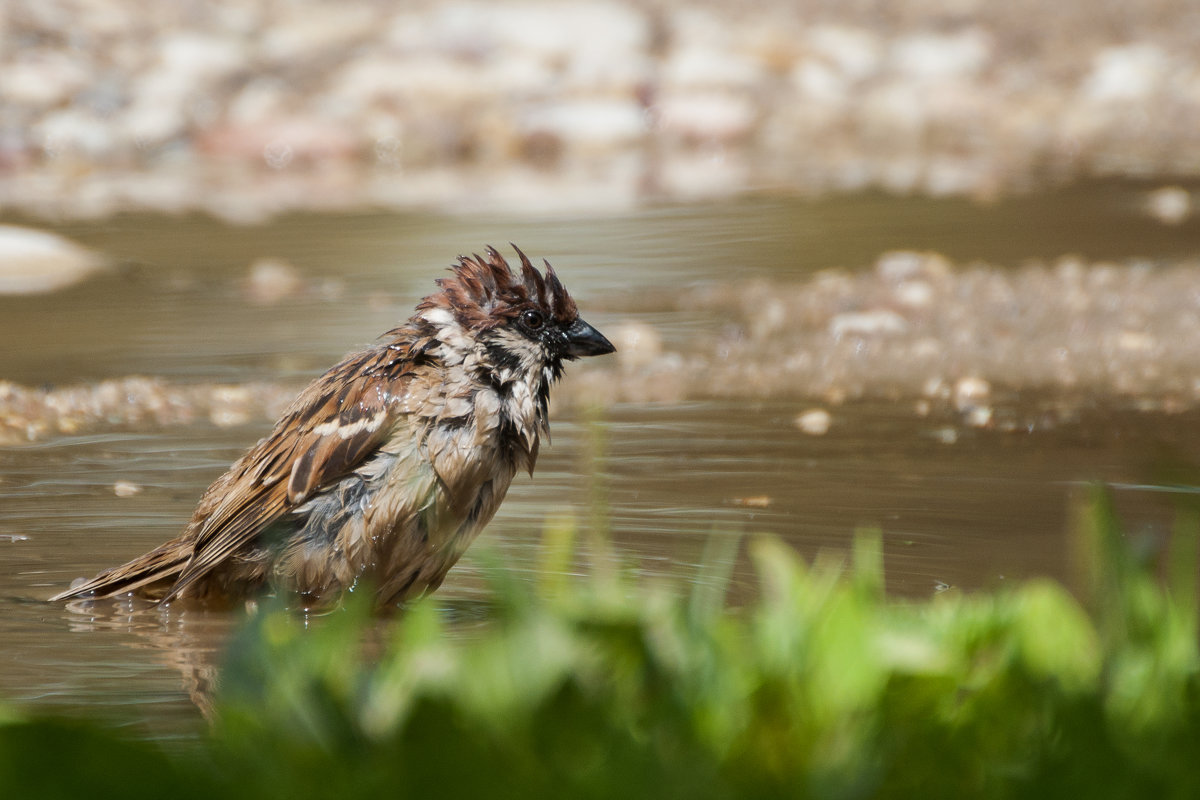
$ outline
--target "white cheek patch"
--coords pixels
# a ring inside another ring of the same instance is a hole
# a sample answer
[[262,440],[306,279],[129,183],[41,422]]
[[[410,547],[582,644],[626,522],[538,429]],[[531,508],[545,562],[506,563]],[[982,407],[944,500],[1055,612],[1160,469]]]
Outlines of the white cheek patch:
[[[493,334],[493,342],[500,345],[506,350],[516,356],[519,362],[519,371],[525,375],[531,375],[541,370],[549,357],[542,345],[510,330],[500,329]],[[518,376],[509,379],[520,378]]]

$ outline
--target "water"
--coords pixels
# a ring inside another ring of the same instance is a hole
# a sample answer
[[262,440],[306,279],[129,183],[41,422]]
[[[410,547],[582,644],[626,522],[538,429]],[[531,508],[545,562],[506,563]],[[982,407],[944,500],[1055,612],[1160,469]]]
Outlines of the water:
[[[0,377],[29,385],[65,385],[137,373],[181,381],[303,381],[404,317],[456,252],[514,240],[532,254],[551,253],[589,320],[603,330],[623,319],[652,321],[675,346],[722,323],[699,312],[676,312],[658,301],[680,285],[767,277],[790,281],[829,267],[865,268],[888,248],[936,249],[955,259],[1010,264],[1072,252],[1094,259],[1166,259],[1190,253],[1198,238],[1195,224],[1172,228],[1149,222],[1138,211],[1136,186],[1104,185],[988,205],[875,196],[817,201],[760,200],[703,207],[653,209],[630,217],[536,220],[383,215],[291,216],[259,227],[239,228],[204,218],[129,216],[53,227],[114,260],[112,273],[71,290],[39,298],[0,298]],[[536,569],[540,529],[548,514],[573,511],[586,527],[592,504],[602,495],[617,550],[649,575],[689,575],[708,535],[778,535],[809,557],[821,550],[845,552],[857,526],[882,529],[890,591],[911,596],[998,586],[1028,575],[1070,576],[1067,504],[1089,480],[1117,482],[1119,505],[1134,531],[1155,543],[1169,528],[1172,502],[1163,471],[1200,451],[1197,413],[1134,412],[1102,397],[1054,424],[979,431],[942,416],[914,414],[911,399],[851,403],[833,408],[833,425],[825,436],[804,435],[793,422],[806,400],[706,400],[664,405],[620,404],[590,423],[574,410],[558,414],[534,480],[520,478],[480,544],[521,577]],[[225,428],[203,423],[171,428],[97,431],[0,451],[0,696],[34,710],[87,711],[162,739],[194,735],[203,723],[196,710],[233,617],[193,612],[131,614],[119,606],[82,611],[40,601],[72,580],[143,552],[179,530],[205,486],[269,427],[265,420]],[[309,280],[310,291],[265,309],[246,301],[242,284],[249,262],[263,256],[286,258]],[[439,592],[440,602],[467,617],[479,606],[482,556],[473,550]],[[1020,419],[1037,419],[1038,397],[1027,393],[1012,402]],[[750,591],[753,573],[743,551],[735,571],[736,592]],[[132,496],[118,497],[113,487],[122,480],[142,489]]]

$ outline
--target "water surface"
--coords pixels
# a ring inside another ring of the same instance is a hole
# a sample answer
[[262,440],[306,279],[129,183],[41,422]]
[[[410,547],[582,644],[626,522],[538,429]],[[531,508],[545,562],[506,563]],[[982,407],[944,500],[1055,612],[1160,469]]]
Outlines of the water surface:
[[[816,201],[757,200],[700,207],[652,209],[634,216],[593,219],[488,219],[370,214],[346,216],[294,215],[257,227],[238,227],[199,217],[130,216],[50,226],[111,257],[113,272],[65,292],[34,298],[0,298],[0,377],[29,385],[65,385],[139,373],[182,382],[303,381],[403,318],[455,253],[515,241],[533,255],[550,254],[588,318],[602,330],[628,318],[657,325],[669,344],[708,332],[722,321],[654,304],[678,286],[764,278],[791,281],[828,267],[865,268],[889,248],[937,249],[959,262],[977,258],[1001,265],[1077,252],[1091,259],[1170,259],[1191,253],[1198,240],[1195,224],[1165,228],[1140,213],[1138,187],[1106,185],[986,204],[872,196]],[[832,406],[832,427],[823,437],[800,432],[794,418],[812,404],[804,398],[617,405],[590,421],[578,408],[559,414],[533,481],[521,476],[480,544],[509,569],[528,578],[539,560],[538,539],[547,514],[574,513],[585,527],[600,496],[619,553],[650,576],[690,575],[710,535],[779,535],[808,557],[823,549],[844,553],[857,526],[882,529],[890,590],[910,596],[997,586],[1031,574],[1070,578],[1067,503],[1090,480],[1114,481],[1130,528],[1153,543],[1166,535],[1172,507],[1162,468],[1200,453],[1196,413],[1137,412],[1100,397],[1068,417],[1037,425],[1039,397],[1028,394],[1012,399],[1015,417],[1031,422],[1006,431],[969,428],[958,418],[914,414],[912,398]],[[201,723],[192,701],[212,679],[212,665],[233,617],[195,612],[129,613],[118,607],[82,611],[40,602],[73,579],[138,555],[180,530],[205,486],[270,426],[258,420],[222,429],[205,421],[173,428],[99,431],[0,450],[0,696],[38,710],[87,710],[161,738],[193,735]],[[264,256],[288,259],[308,281],[309,291],[267,308],[247,302],[242,282],[251,261]],[[440,602],[462,616],[479,602],[482,558],[473,550],[439,593]],[[743,551],[735,572],[737,592],[749,591],[753,575]],[[118,497],[116,483],[133,483],[141,492]]]

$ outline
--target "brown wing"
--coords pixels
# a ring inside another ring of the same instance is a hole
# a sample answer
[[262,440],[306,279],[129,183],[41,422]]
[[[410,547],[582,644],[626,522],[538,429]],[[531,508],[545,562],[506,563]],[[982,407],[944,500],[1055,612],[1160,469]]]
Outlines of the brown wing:
[[376,348],[348,357],[304,390],[278,423],[272,433],[257,444],[205,493],[192,524],[198,525],[190,559],[164,599],[172,599],[317,491],[345,476],[383,445],[398,412],[393,401],[411,380],[410,362],[385,348]]

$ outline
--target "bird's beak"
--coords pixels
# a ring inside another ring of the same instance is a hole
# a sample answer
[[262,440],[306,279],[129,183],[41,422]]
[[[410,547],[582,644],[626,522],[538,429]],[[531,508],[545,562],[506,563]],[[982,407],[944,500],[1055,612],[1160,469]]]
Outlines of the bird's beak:
[[566,331],[567,341],[567,355],[572,358],[588,356],[596,356],[615,352],[615,348],[607,338],[581,318],[577,318]]

